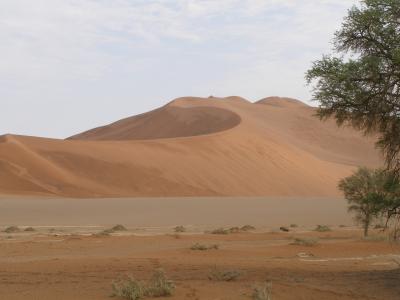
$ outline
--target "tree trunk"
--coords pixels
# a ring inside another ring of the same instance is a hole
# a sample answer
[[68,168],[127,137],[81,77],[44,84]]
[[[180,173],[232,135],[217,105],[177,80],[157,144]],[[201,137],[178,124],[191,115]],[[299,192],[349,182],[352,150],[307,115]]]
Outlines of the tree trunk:
[[370,222],[368,219],[364,222],[364,237],[367,237],[368,235],[368,233]]

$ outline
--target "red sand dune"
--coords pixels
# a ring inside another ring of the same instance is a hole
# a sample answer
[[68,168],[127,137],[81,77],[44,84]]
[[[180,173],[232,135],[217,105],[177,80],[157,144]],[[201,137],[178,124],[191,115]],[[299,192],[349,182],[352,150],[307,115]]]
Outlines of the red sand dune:
[[321,122],[314,115],[315,109],[297,100],[277,97],[266,98],[253,104],[240,97],[214,98],[200,98],[188,97],[174,100],[162,108],[79,134],[65,140],[9,135],[0,137],[0,194],[50,195],[80,197],[141,196],[209,196],[213,195],[232,196],[335,196],[339,194],[336,186],[339,179],[350,174],[358,165],[377,166],[382,163],[380,155],[374,146],[374,139],[365,137],[351,128],[338,128],[333,121]]

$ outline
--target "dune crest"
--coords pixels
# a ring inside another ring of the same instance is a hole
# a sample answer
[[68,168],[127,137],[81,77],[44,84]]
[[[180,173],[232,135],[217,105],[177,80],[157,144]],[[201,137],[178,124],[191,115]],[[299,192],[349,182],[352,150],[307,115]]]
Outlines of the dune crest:
[[48,195],[78,197],[181,196],[338,196],[337,181],[348,175],[359,165],[375,167],[382,164],[380,153],[375,149],[373,136],[368,138],[350,128],[338,128],[333,120],[322,122],[314,116],[315,109],[295,99],[274,97],[266,98],[254,104],[240,97],[210,98],[184,97],[175,100],[160,108],[144,114],[124,119],[109,125],[93,129],[64,140],[8,135],[0,137],[0,194]]

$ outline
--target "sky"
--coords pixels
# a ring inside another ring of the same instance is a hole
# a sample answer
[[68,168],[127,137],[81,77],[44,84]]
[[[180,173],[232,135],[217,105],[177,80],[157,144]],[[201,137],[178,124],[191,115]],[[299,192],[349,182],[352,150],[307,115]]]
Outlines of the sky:
[[8,133],[58,138],[64,138],[85,130],[157,108],[178,97],[185,96],[241,96],[251,101],[256,101],[268,96],[283,96],[296,98],[311,104],[311,88],[306,85],[304,74],[314,61],[331,52],[333,34],[339,28],[348,9],[359,1],[352,0],[34,0],[0,0],[0,135]]

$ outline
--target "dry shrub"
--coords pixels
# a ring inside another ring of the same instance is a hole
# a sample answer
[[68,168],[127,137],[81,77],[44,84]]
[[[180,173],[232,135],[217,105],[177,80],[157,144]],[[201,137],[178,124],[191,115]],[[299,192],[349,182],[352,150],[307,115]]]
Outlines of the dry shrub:
[[175,232],[179,233],[186,232],[186,228],[183,226],[176,226],[174,229]]
[[238,270],[218,270],[215,266],[215,268],[211,270],[210,274],[208,276],[209,280],[214,281],[234,281],[239,278],[242,274],[242,272]]
[[21,231],[19,227],[15,226],[11,226],[7,227],[4,231],[4,232],[9,233],[17,233]]
[[326,225],[317,225],[317,228],[316,226],[315,231],[320,232],[326,232],[331,231],[330,227]]
[[130,276],[124,280],[115,281],[112,284],[113,291],[112,296],[121,297],[130,300],[136,300],[141,299],[145,297],[162,297],[171,296],[175,288],[174,283],[166,278],[165,272],[161,269],[157,269],[148,283],[142,282],[144,281],[139,281]]
[[310,237],[311,238],[295,238],[292,244],[292,245],[307,246],[313,246],[317,244],[319,242],[318,238],[314,238]]
[[210,245],[205,245],[198,243],[194,243],[196,244],[192,245],[190,249],[193,250],[205,251],[208,250],[218,250],[219,248],[220,247],[216,244]]
[[253,300],[272,300],[272,284],[271,282],[267,282],[262,285],[254,287],[252,297]]

